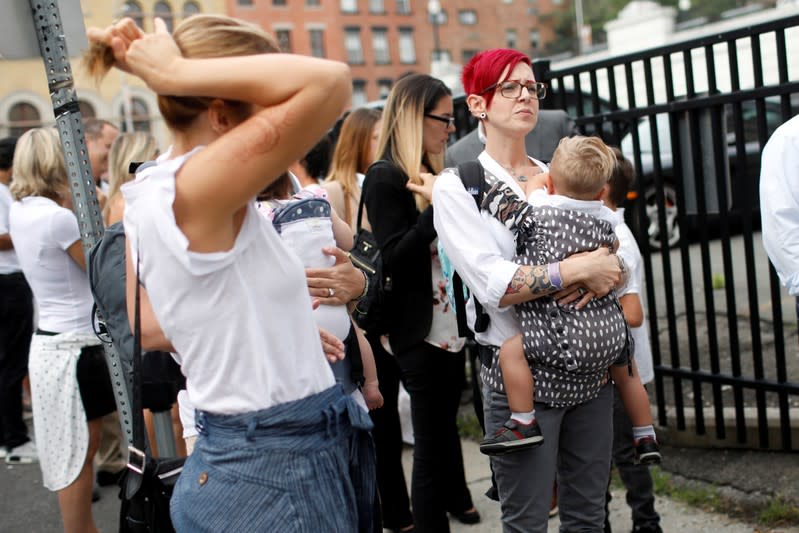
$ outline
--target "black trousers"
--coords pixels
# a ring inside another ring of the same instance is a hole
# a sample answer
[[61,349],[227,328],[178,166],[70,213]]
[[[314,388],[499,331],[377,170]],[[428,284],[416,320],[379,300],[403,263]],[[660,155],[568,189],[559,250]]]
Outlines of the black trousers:
[[[655,508],[655,500],[653,482],[649,468],[645,465],[635,464],[635,453],[633,445],[633,433],[632,424],[618,392],[614,388],[613,439],[613,460],[619,472],[622,481],[626,489],[626,500],[632,512],[632,520],[634,528],[645,528],[652,531],[660,531],[660,517]],[[608,487],[606,503],[605,533],[611,533],[608,515],[608,505],[611,499],[610,491]]]
[[33,330],[33,298],[32,293],[22,273],[0,274],[0,446],[6,446],[9,450],[30,440],[27,433],[27,428],[22,416],[22,383],[27,371],[29,351]]
[[455,354],[445,351],[425,342],[421,342],[409,350],[397,355],[397,359],[404,383],[411,399],[411,413],[414,432],[414,455],[411,492],[415,533],[445,533],[450,531],[447,512],[461,513],[474,506],[465,479],[461,446],[457,425],[457,414],[465,378],[465,361],[463,352]]
[[[372,431],[375,443],[377,468],[377,483],[383,527],[387,529],[398,529],[411,525],[413,521],[410,508],[410,502],[401,460],[403,443],[398,408],[398,399],[400,378],[400,371],[396,358],[385,351],[377,338],[369,336],[368,339],[374,355],[380,389],[384,399],[384,406],[369,413],[375,426]],[[383,529],[376,529],[380,533]]]

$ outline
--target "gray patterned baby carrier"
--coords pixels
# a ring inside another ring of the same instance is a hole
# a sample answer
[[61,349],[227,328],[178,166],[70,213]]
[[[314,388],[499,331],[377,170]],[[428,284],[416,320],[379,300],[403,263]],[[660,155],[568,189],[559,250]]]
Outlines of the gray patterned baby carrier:
[[[612,293],[604,297],[592,299],[583,309],[576,310],[573,305],[561,306],[550,295],[515,306],[521,325],[523,346],[536,380],[535,401],[557,406],[575,405],[595,398],[607,380],[607,370],[613,364],[630,364],[631,349],[629,332],[616,295]],[[506,184],[492,176],[487,176],[489,188],[481,206],[514,233],[516,238],[516,262],[521,265],[542,265],[561,260],[575,253],[594,250],[601,246],[613,247],[615,236],[611,224],[581,211],[547,206],[533,206],[521,198]]]

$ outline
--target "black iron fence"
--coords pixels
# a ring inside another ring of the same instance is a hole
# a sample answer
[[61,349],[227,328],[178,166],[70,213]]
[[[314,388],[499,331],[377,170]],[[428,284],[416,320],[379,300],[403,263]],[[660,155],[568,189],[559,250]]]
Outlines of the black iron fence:
[[760,448],[799,450],[791,435],[799,425],[799,361],[794,300],[783,290],[766,258],[758,231],[760,218],[758,195],[760,154],[769,136],[777,126],[799,111],[799,75],[789,68],[790,39],[799,40],[799,15],[677,44],[557,70],[544,61],[534,64],[538,80],[550,83],[550,95],[542,105],[567,109],[583,132],[601,135],[608,143],[619,144],[638,170],[637,196],[627,213],[644,255],[648,319],[656,371],[655,392],[659,424],[682,430],[693,427],[698,435],[714,432],[716,438]]

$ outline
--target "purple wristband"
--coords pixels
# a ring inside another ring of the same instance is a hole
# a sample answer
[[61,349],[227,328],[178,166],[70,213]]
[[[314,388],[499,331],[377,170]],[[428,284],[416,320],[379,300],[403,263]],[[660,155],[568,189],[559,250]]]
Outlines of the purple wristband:
[[553,262],[548,264],[548,274],[551,286],[555,288],[561,290],[563,287],[560,271],[559,262]]

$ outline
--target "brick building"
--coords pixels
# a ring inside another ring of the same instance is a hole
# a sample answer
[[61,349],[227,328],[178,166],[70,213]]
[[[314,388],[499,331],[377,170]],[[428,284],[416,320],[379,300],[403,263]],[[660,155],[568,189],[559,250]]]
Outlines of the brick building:
[[[152,132],[163,148],[168,145],[169,135],[157,107],[156,96],[138,78],[115,71],[108,75],[99,87],[91,80],[80,66],[80,50],[70,50],[72,69],[80,107],[83,117],[96,117],[106,119],[120,125],[123,130],[133,129]],[[43,63],[40,58],[16,60],[0,59],[0,136],[18,136],[31,127],[54,125],[54,117]],[[165,19],[170,27],[195,13],[222,13],[225,9],[224,0],[81,0],[80,4],[85,26],[105,27],[122,16],[130,16],[147,31],[153,31],[153,17],[159,16]]]
[[351,65],[353,77],[353,104],[357,105],[385,96],[396,78],[407,72],[430,72],[432,59],[437,50],[441,59],[456,69],[478,51],[487,48],[508,46],[535,55],[552,36],[551,28],[544,26],[547,14],[558,8],[563,0],[443,0],[438,17],[429,16],[427,0],[226,0],[228,14],[255,22],[275,35],[286,51],[346,61]]

